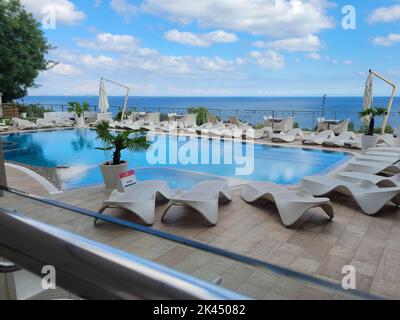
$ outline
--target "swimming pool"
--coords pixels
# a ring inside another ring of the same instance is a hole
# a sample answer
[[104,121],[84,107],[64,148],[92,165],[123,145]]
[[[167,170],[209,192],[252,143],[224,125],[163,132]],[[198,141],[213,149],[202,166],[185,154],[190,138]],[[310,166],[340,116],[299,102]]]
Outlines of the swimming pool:
[[[288,147],[282,147],[226,141],[216,141],[208,144],[209,139],[204,139],[159,135],[149,137],[153,144],[152,149],[147,153],[134,153],[127,151],[123,151],[123,159],[128,160],[131,168],[136,170],[138,180],[163,179],[169,182],[172,188],[189,188],[199,181],[216,177],[240,180],[268,181],[280,184],[297,184],[304,176],[322,174],[339,166],[351,157],[349,153],[326,151],[306,148]],[[67,165],[67,169],[58,169],[57,173],[63,189],[69,189],[98,184],[103,182],[98,164],[110,159],[110,155],[95,149],[102,146],[101,142],[97,141],[95,131],[88,129],[73,129],[35,132],[14,133],[2,135],[4,154],[6,160],[33,166],[53,168]],[[244,162],[251,161],[252,169],[243,175],[238,175],[239,166],[245,167]],[[183,161],[172,160],[174,152],[185,156]],[[197,149],[196,154],[187,156],[187,151],[191,148]],[[243,161],[240,165],[235,162],[236,157]],[[165,151],[161,150],[163,146],[168,146]],[[208,156],[208,161],[204,161]]]

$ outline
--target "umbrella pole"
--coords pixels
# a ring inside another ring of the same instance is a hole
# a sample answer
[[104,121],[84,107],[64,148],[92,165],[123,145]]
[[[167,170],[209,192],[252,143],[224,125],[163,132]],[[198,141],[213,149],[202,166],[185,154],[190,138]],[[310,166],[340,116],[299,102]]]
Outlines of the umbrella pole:
[[394,99],[394,97],[396,93],[396,86],[393,86],[392,94],[390,99],[389,102],[386,115],[385,115],[382,126],[382,131],[381,133],[382,135],[385,134],[387,124],[388,120],[388,118],[390,114]]
[[129,96],[129,90],[130,92],[129,88],[127,88],[127,92],[125,98],[124,104],[121,117],[121,122],[124,121],[124,117],[127,104]]

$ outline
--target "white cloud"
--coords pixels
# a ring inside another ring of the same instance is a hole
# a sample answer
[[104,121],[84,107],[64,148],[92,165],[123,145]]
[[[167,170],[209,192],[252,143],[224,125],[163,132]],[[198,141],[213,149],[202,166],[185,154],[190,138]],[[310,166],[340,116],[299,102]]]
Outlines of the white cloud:
[[53,68],[48,71],[57,75],[64,76],[68,76],[76,74],[80,73],[79,72],[73,65],[69,64],[61,63],[56,64]]
[[373,39],[373,44],[379,46],[392,46],[397,43],[400,42],[400,34],[396,34],[392,33],[385,37],[382,36],[378,37],[377,37]]
[[90,49],[110,51],[125,53],[132,53],[138,50],[140,44],[140,40],[132,36],[128,35],[120,35],[108,33],[101,33],[96,35],[96,38],[93,40],[77,39],[77,44],[82,47]]
[[263,68],[273,70],[278,70],[282,69],[285,65],[285,61],[283,56],[277,52],[276,52],[272,50],[269,50],[265,51],[254,51],[250,52],[250,56],[253,60],[253,62]]
[[253,45],[259,48],[267,48],[284,51],[295,52],[301,51],[304,52],[312,52],[320,50],[322,46],[321,42],[318,36],[312,35],[307,35],[309,36],[298,38],[290,38],[279,40],[272,41],[268,42],[259,41],[253,42]]
[[129,22],[137,12],[138,8],[135,5],[131,4],[126,0],[111,0],[110,6],[114,11],[123,17],[124,17],[125,21]]
[[351,60],[346,60],[342,62],[344,63],[342,64],[349,65],[353,65],[353,61]]
[[386,23],[391,22],[400,21],[400,4],[398,4],[388,7],[381,7],[374,10],[368,18],[368,22],[371,24],[380,23]]
[[203,47],[208,47],[215,43],[230,43],[238,41],[237,36],[233,33],[228,33],[222,30],[218,30],[211,32],[203,34],[196,34],[189,32],[181,32],[175,29],[165,32],[164,38],[170,41],[194,46]]
[[242,32],[246,32],[257,35],[266,35],[274,37],[302,37],[319,32],[324,29],[333,28],[334,24],[333,19],[326,15],[326,10],[331,4],[326,0],[237,0],[233,1],[225,0],[177,0],[173,1],[167,0],[146,0],[142,6],[144,11],[166,16],[170,19],[182,23],[189,23],[193,21],[197,22],[201,27],[214,27]]
[[310,53],[304,56],[306,57],[306,58],[314,60],[320,60],[321,58],[320,54],[316,53]]
[[71,25],[78,23],[85,19],[85,13],[81,11],[77,10],[74,3],[68,0],[21,0],[22,5],[23,4],[27,11],[31,12],[38,20],[42,19],[50,10],[56,12],[56,23]]

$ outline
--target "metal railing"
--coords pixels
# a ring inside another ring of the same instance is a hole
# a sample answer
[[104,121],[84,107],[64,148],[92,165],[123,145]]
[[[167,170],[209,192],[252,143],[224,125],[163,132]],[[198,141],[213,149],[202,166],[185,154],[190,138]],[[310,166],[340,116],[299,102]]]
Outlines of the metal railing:
[[[76,243],[61,242],[72,235],[50,227],[45,227],[40,223],[26,218],[22,218],[0,210],[3,216],[0,220],[1,229],[5,228],[6,232],[0,232],[0,255],[24,267],[23,260],[18,259],[18,253],[29,253],[34,261],[36,255],[40,256],[46,247],[44,259],[39,265],[45,262],[48,264],[56,258],[55,265],[68,266],[67,271],[76,267],[72,265],[77,263],[76,270],[87,267],[89,271],[82,274],[76,273],[75,277],[79,275],[79,281],[84,277],[91,279],[93,273],[102,277],[95,280],[103,280],[108,277],[112,278],[116,275],[117,282],[112,281],[113,285],[118,286],[118,281],[126,282],[130,279],[118,277],[119,270],[115,275],[115,270],[124,266],[116,265],[114,269],[113,262],[126,259],[126,253],[98,244],[99,249],[107,249],[102,251],[103,256],[110,256],[114,257],[107,264],[107,269],[101,268],[97,270],[98,266],[103,264],[97,260],[102,258],[95,256],[93,250],[88,252],[89,265],[85,267],[86,262],[86,255],[78,255],[71,247]],[[59,208],[92,218],[173,242],[186,247],[198,250],[250,266],[263,271],[267,271],[277,275],[299,281],[357,299],[380,299],[379,297],[357,290],[344,290],[340,284],[275,265],[270,263],[219,248],[210,245],[158,230],[107,215],[102,215],[98,213],[61,202],[33,195],[29,195],[17,190],[5,187],[0,187],[6,193],[15,195],[57,208]],[[22,228],[18,221],[23,223],[32,230],[15,229],[15,227]],[[16,251],[14,255],[7,248],[10,242]],[[224,291],[221,297],[230,298],[235,298]],[[75,275],[68,272],[65,279],[73,281],[69,278]],[[16,224],[12,227],[7,226],[7,221],[12,221]],[[85,248],[92,248],[93,243],[89,241]],[[25,241],[25,234],[30,234],[30,241]],[[169,277],[165,286],[173,285],[169,282],[173,278]],[[139,281],[139,275],[129,281]],[[38,228],[41,234],[36,234],[34,228]],[[35,241],[39,241],[35,247],[30,247]],[[192,278],[188,279],[196,284],[197,279]],[[73,291],[80,288],[64,288]],[[105,286],[97,289],[109,290]],[[120,286],[126,286],[124,282]],[[196,298],[204,298],[202,295]],[[45,233],[51,231],[50,235]],[[55,246],[60,246],[57,250]],[[157,279],[161,275],[158,273]],[[215,290],[210,292],[214,294]],[[62,252],[61,256],[58,252]]]
[[[208,113],[218,116],[221,120],[228,121],[230,116],[235,116],[242,120],[254,126],[261,125],[264,121],[264,117],[282,118],[289,117],[293,117],[297,126],[303,129],[313,130],[318,123],[317,119],[323,117],[327,119],[338,120],[350,119],[352,123],[352,129],[360,130],[363,126],[358,112],[350,111],[327,111],[297,110],[289,110],[281,109],[277,110],[269,109],[240,109],[208,108]],[[165,115],[168,113],[186,114],[190,108],[172,107],[131,107],[127,107],[127,111],[159,112]],[[32,110],[30,114],[34,117],[37,106],[44,108],[36,115],[41,116],[44,110],[48,112],[64,112],[68,111],[69,106],[61,104],[42,104],[38,105],[24,105],[28,110]],[[391,112],[388,123],[394,129],[400,128],[400,114],[397,112]],[[110,106],[110,112],[115,116],[122,111],[122,106]],[[98,111],[97,105],[89,105],[90,111]],[[377,117],[377,127],[381,124],[383,117]]]
[[[55,268],[57,285],[85,299],[163,299],[242,300],[248,298],[243,296],[152,262],[80,236],[23,216],[0,207],[0,256],[17,263],[25,269],[39,276],[43,276],[42,271],[43,266],[51,265]],[[0,271],[7,272],[16,271],[17,269],[11,270],[11,265],[6,269]]]

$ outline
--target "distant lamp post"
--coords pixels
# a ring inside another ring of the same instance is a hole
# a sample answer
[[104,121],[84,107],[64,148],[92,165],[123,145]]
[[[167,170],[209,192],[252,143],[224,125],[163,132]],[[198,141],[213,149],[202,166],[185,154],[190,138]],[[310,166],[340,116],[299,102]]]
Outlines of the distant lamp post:
[[324,94],[323,97],[322,112],[322,118],[324,118],[326,110],[327,94]]

